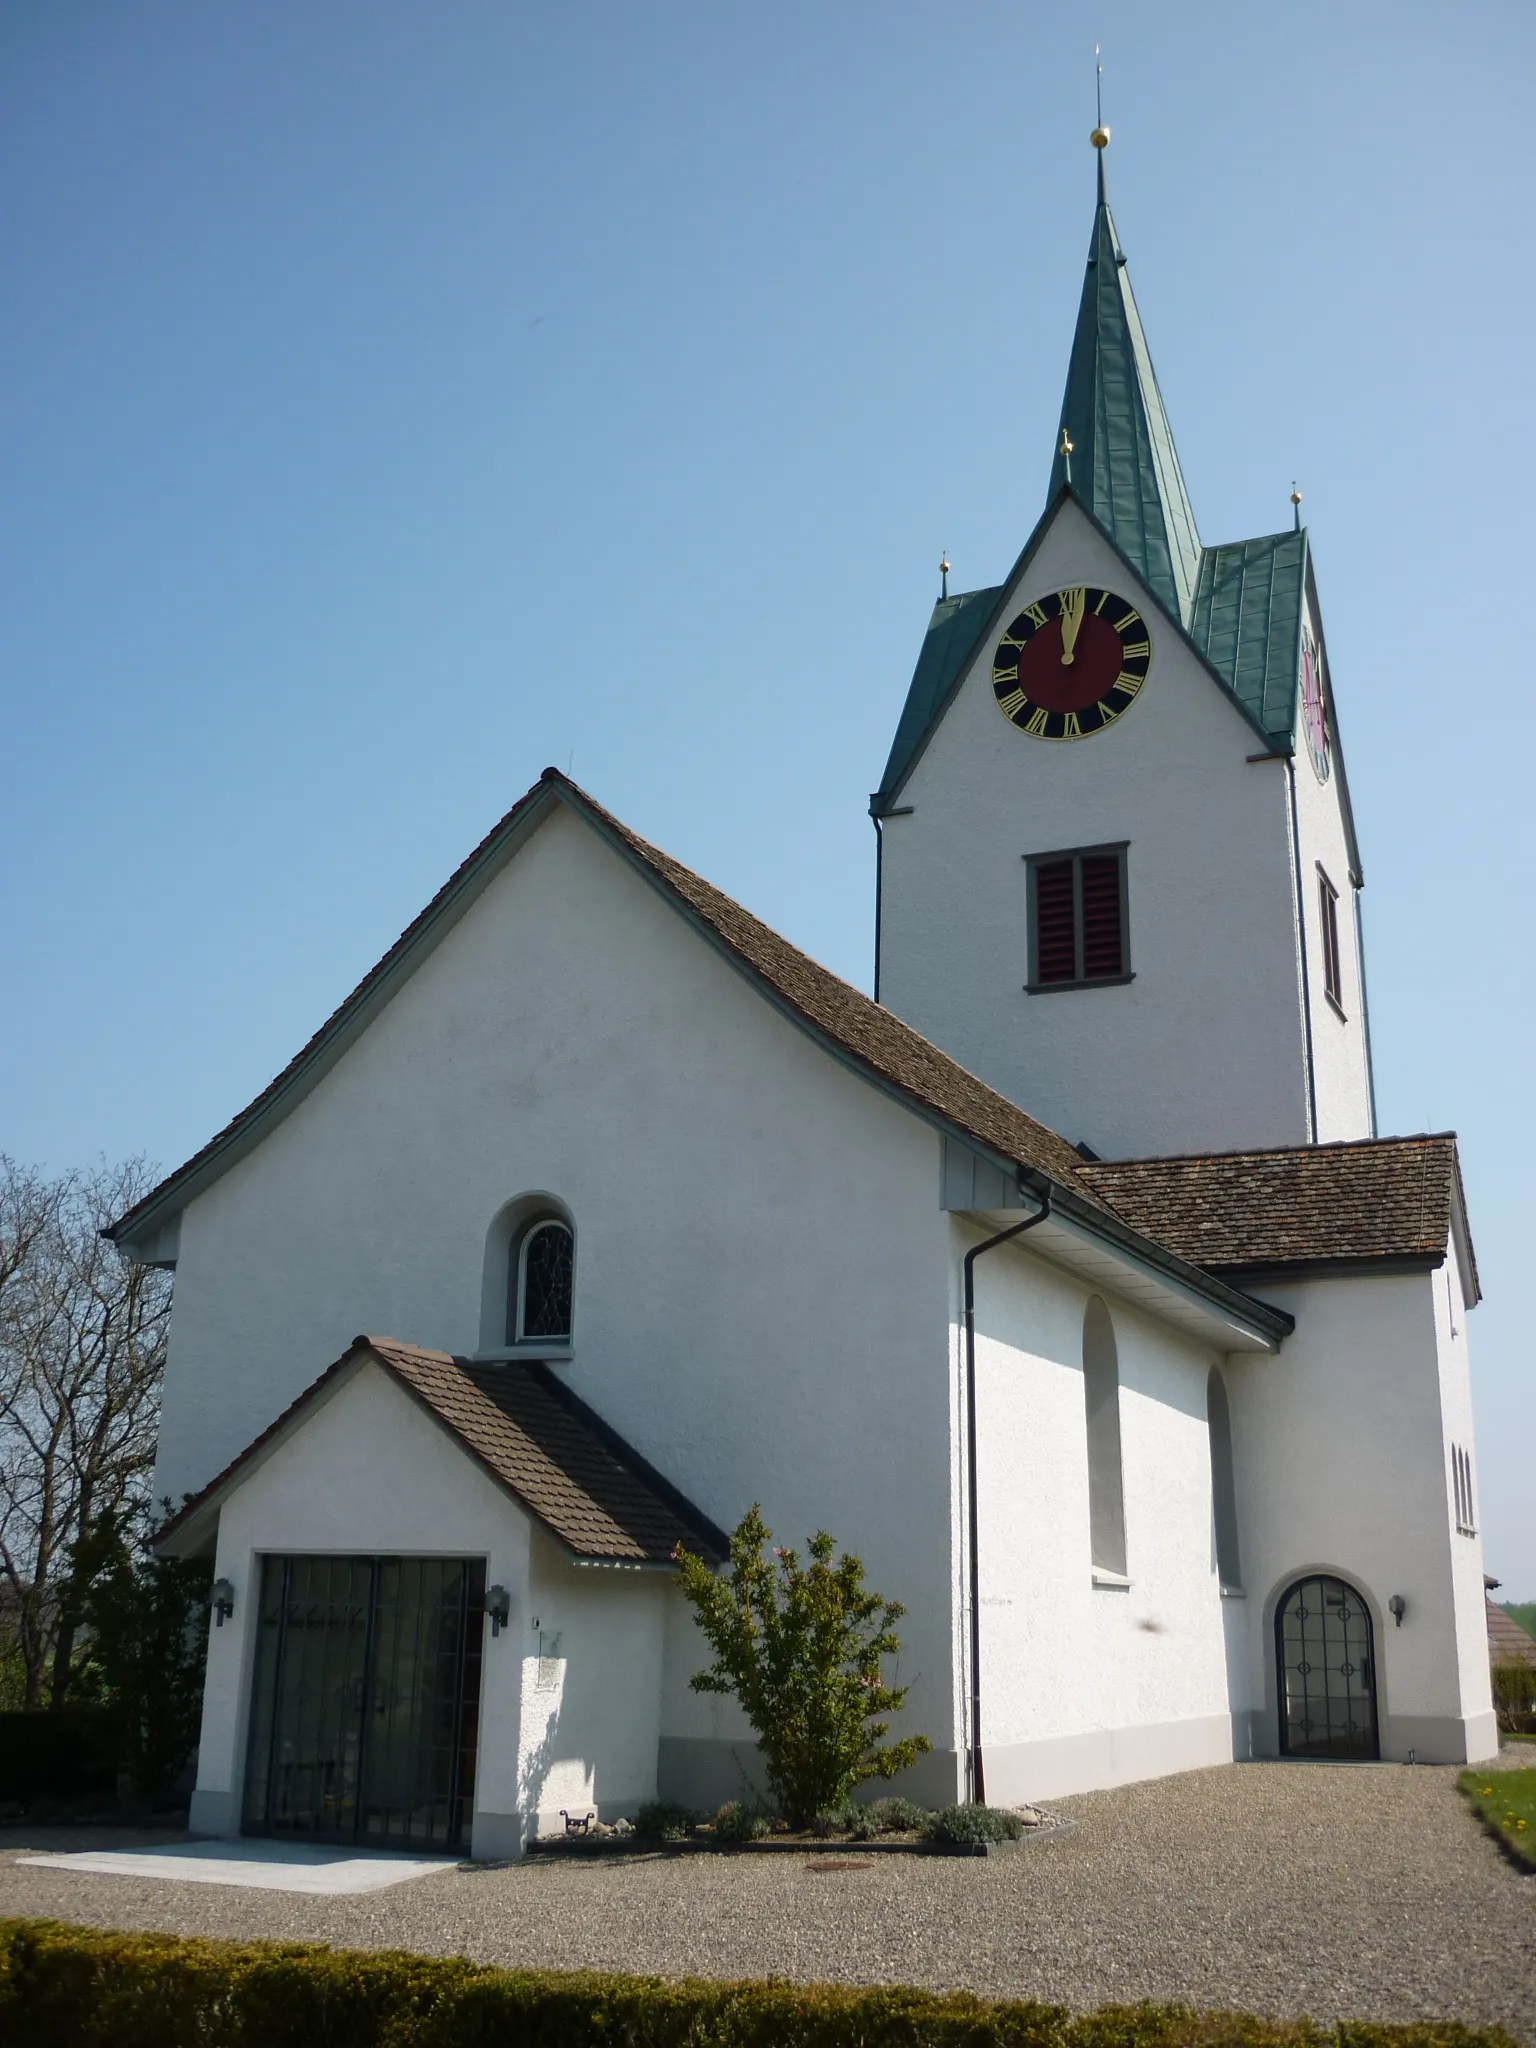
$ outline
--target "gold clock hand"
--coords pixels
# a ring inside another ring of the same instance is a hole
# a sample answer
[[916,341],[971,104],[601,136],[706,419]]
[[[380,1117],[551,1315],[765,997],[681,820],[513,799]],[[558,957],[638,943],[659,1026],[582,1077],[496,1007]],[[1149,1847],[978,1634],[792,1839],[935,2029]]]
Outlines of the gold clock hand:
[[1075,645],[1085,612],[1085,591],[1082,587],[1061,592],[1062,665],[1072,665],[1075,659]]

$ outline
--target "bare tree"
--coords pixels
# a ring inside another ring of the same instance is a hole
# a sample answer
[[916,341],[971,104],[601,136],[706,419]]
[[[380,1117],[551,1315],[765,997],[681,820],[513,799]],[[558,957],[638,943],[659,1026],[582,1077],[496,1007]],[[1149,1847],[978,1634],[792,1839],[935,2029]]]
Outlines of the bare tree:
[[169,1273],[127,1264],[100,1232],[144,1193],[154,1177],[141,1159],[49,1179],[0,1156],[0,1595],[14,1629],[26,1708],[62,1703],[67,1694],[76,1631],[65,1589],[72,1547],[103,1516],[138,1518],[147,1511],[171,1293]]

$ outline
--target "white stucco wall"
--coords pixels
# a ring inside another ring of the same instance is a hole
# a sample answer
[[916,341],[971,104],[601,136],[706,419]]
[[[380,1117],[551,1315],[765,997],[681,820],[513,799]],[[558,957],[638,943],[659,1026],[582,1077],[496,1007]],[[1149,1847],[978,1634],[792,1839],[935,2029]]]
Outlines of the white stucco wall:
[[577,1565],[536,1529],[533,1539],[526,1602],[511,1631],[521,1669],[521,1712],[518,1760],[519,1806],[533,1834],[559,1834],[563,1827],[562,1812],[631,1817],[640,1801],[655,1797],[661,1706],[666,1607],[671,1575]]
[[[1382,1756],[1401,1759],[1412,1748],[1421,1761],[1477,1760],[1497,1748],[1487,1702],[1487,1646],[1469,1617],[1481,1619],[1480,1546],[1453,1531],[1445,1390],[1455,1395],[1454,1426],[1471,1428],[1464,1363],[1442,1353],[1437,1322],[1446,1291],[1443,1273],[1410,1273],[1263,1287],[1262,1296],[1296,1315],[1297,1327],[1275,1362],[1229,1361],[1238,1511],[1246,1602],[1256,1752],[1274,1755],[1278,1746],[1273,1612],[1286,1587],[1309,1570],[1336,1574],[1356,1586],[1371,1605],[1376,1644]],[[1403,1625],[1395,1627],[1387,1603],[1400,1592],[1407,1604]]]
[[[845,1070],[777,1013],[582,823],[561,810],[539,830],[317,1089],[253,1152],[187,1208],[182,1233],[156,1490],[179,1496],[216,1472],[363,1328],[466,1353],[479,1344],[485,1236],[504,1204],[530,1188],[558,1194],[577,1225],[575,1362],[555,1369],[704,1511],[727,1528],[756,1500],[776,1533],[798,1541],[823,1524],[864,1557],[874,1585],[909,1605],[917,1716],[938,1744],[953,1744],[949,1666],[953,1567],[948,1455],[948,1234],[939,1201],[939,1138],[925,1125]],[[686,1690],[694,1649],[667,1681],[670,1735],[709,1751],[717,1724],[707,1703]]]
[[[1109,730],[1070,744],[1033,741],[1001,716],[991,690],[992,643],[983,648],[898,800],[913,811],[883,825],[881,999],[959,1060],[1068,1138],[1119,1157],[1307,1141],[1303,1035],[1291,889],[1292,854],[1282,766],[1245,760],[1262,746],[1257,734],[1159,614],[1092,524],[1069,502],[1061,510],[1017,586],[1005,617],[1042,592],[1082,581],[1112,588],[1140,604],[1154,648],[1148,680],[1136,701]],[[1028,995],[1026,854],[1128,840],[1130,984]]]
[[[1342,760],[1335,748],[1327,781],[1318,779],[1302,732],[1298,729],[1293,772],[1296,806],[1296,836],[1300,854],[1299,890],[1306,947],[1318,1142],[1355,1139],[1372,1136],[1372,1126],[1364,993],[1350,859],[1343,809]],[[1342,992],[1336,1009],[1326,995],[1325,954],[1317,869],[1323,869],[1337,894],[1336,912]]]
[[[1128,1587],[1105,1584],[1091,1567],[1082,1331],[1091,1288],[1027,1250],[1004,1247],[977,1262],[977,1370],[982,1579],[983,1732],[988,1799],[998,1802],[1046,1797],[1232,1758],[1234,1714],[1245,1731],[1246,1676],[1241,1655],[1230,1671],[1225,1608],[1216,1572],[1206,1394],[1212,1354],[1112,1295],[1106,1297],[1118,1353]],[[957,1255],[974,1234],[957,1221]],[[1281,1368],[1272,1359],[1252,1364],[1256,1376]]]

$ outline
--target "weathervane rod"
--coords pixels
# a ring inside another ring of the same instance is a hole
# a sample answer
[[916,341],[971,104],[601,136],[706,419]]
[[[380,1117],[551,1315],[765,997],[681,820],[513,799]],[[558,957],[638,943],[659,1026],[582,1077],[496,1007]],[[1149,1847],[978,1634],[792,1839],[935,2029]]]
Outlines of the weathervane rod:
[[1102,130],[1103,125],[1102,108],[1102,77],[1101,46],[1096,42],[1095,47],[1096,87],[1096,126]]

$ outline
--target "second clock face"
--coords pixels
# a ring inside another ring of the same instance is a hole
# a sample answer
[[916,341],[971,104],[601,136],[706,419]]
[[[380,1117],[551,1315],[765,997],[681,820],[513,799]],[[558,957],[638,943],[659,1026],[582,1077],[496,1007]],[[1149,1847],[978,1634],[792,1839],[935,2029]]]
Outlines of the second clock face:
[[1073,587],[1046,594],[1031,603],[1010,623],[995,649],[992,680],[997,703],[1009,720],[1033,738],[1073,741],[1105,729],[1134,702],[1146,679],[1152,653],[1147,626],[1134,605],[1110,591],[1095,587]]

